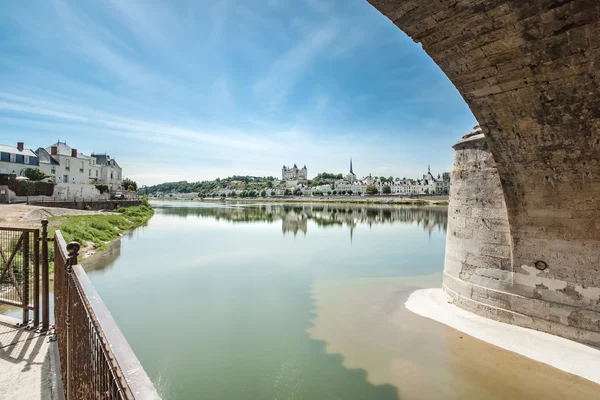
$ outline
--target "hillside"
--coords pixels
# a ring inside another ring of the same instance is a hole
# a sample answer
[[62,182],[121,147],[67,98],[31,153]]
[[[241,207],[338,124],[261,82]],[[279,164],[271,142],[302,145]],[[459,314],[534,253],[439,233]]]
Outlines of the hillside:
[[[269,189],[277,187],[284,187],[280,183],[280,179],[274,177],[238,176],[234,176],[222,179],[218,178],[211,181],[187,182],[189,181],[168,182],[139,189],[138,193],[148,195],[179,193],[196,193],[202,196],[213,194],[220,189],[235,189],[259,192],[265,189]],[[319,174],[312,180],[308,181],[309,186],[317,186],[327,184],[332,184],[337,180],[342,179],[342,174],[336,174],[323,172]]]
[[263,189],[275,187],[280,181],[273,177],[236,176],[226,178],[222,179],[218,178],[212,181],[206,181],[190,182],[186,181],[170,182],[160,184],[146,187],[139,190],[139,194],[145,194],[150,195],[160,193],[164,194],[175,193],[197,193],[200,195],[208,195],[222,188],[231,189],[242,189],[259,191]]

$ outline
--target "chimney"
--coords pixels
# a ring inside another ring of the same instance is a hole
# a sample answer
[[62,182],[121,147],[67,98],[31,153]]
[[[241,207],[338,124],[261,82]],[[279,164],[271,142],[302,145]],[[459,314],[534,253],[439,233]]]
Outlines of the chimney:
[[24,142],[18,142],[17,145],[17,147],[19,151],[23,151],[24,147]]
[[51,149],[51,155],[57,155],[58,153],[58,147],[56,146],[52,146]]
[[77,149],[72,149],[71,156],[72,157],[76,158],[78,153],[77,154]]

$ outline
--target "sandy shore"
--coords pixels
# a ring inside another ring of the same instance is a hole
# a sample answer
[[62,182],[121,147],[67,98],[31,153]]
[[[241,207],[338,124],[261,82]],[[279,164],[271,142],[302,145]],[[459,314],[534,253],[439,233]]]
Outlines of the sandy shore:
[[[408,310],[404,305],[415,289],[441,286],[441,274],[436,277],[394,278],[363,278],[315,282],[312,293],[314,301],[314,317],[308,333],[315,340],[324,341],[326,353],[341,355],[341,363],[346,368],[364,370],[368,381],[375,385],[390,385],[396,388],[401,400],[510,400],[533,399],[558,400],[566,399],[586,400],[598,398],[600,387],[591,381],[494,345],[429,318],[424,317]],[[596,364],[589,358],[593,352],[562,345],[563,340],[550,341],[556,345],[546,353],[574,364],[582,364],[578,370],[588,368],[590,373],[599,373],[600,354],[596,353]],[[503,326],[495,329],[503,336],[506,332]],[[423,297],[411,297],[420,304]],[[507,333],[514,341],[515,335]],[[529,347],[539,347],[537,343]]]
[[[418,290],[414,291],[405,303],[406,307],[415,313],[442,323],[476,338],[499,347],[513,352],[600,384],[600,351],[589,346],[549,334],[496,321],[479,316],[455,306],[443,290],[439,288]],[[600,396],[600,386],[597,390]]]

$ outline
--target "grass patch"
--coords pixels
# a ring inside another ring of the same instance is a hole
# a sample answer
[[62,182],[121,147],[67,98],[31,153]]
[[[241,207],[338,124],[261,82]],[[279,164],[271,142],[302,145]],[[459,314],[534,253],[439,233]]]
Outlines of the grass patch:
[[154,212],[151,206],[143,204],[139,206],[126,207],[117,209],[115,214],[109,215],[87,215],[55,217],[50,220],[50,236],[53,236],[56,230],[60,230],[67,242],[75,241],[80,243],[83,248],[88,243],[93,243],[96,249],[103,249],[113,240],[117,238],[125,231],[136,228],[144,224],[153,216]]
[[450,203],[446,201],[443,201],[439,202],[435,202],[432,204],[439,206],[448,206],[449,204]]

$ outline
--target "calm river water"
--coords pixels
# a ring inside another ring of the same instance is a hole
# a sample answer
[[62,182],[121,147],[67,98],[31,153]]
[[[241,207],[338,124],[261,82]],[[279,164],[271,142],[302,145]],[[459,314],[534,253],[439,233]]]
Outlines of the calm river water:
[[402,306],[414,288],[441,286],[447,218],[446,209],[322,204],[214,204],[199,202],[155,202],[156,214],[147,225],[122,238],[106,255],[87,262],[90,277],[157,388],[166,399],[330,400],[461,399],[590,399],[597,395],[597,385],[482,342],[433,321],[414,315]]

